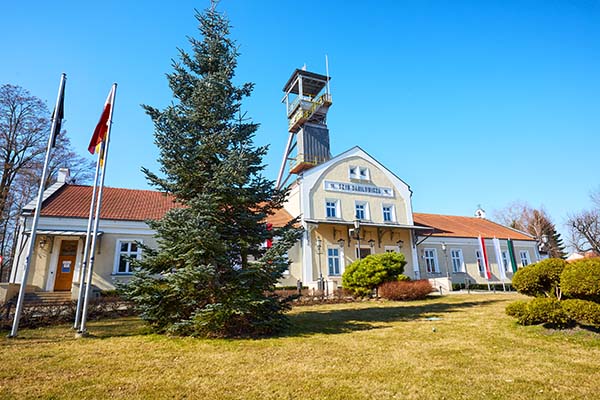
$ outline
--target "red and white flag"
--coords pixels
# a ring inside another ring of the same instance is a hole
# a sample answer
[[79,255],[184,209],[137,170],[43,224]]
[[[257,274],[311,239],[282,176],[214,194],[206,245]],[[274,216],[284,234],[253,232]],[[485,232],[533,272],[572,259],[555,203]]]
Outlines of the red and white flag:
[[100,145],[106,138],[108,132],[108,128],[110,123],[110,116],[112,105],[113,93],[114,89],[114,85],[109,94],[105,103],[104,108],[99,121],[95,129],[92,137],[89,144],[88,148],[89,154],[94,154],[100,150]]
[[480,250],[482,257],[482,261],[484,265],[485,273],[488,280],[492,279],[491,278],[491,274],[490,270],[489,265],[484,239],[483,237],[479,236],[478,238],[480,249]]

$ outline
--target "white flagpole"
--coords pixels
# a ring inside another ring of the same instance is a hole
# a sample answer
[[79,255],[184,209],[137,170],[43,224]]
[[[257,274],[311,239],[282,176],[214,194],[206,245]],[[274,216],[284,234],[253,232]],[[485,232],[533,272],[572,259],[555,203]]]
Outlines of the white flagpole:
[[84,252],[83,258],[80,270],[78,299],[77,303],[76,314],[73,329],[78,329],[81,316],[81,311],[83,300],[85,277],[89,255],[90,242],[91,236],[92,226],[94,219],[94,207],[96,203],[98,180],[100,168],[102,151],[98,153],[96,168],[91,201],[87,228]]
[[506,277],[505,267],[503,262],[500,243],[499,239],[495,238],[493,240],[497,263],[499,271],[499,274],[503,288],[503,291],[506,291],[505,283]]
[[12,338],[17,336],[20,319],[23,308],[24,299],[28,277],[30,266],[35,244],[37,229],[43,201],[44,187],[47,177],[47,173],[48,165],[55,137],[60,132],[56,132],[58,125],[58,120],[62,117],[58,114],[61,101],[64,101],[64,89],[66,81],[66,74],[62,73],[61,79],[52,121],[51,130],[49,137],[40,184],[38,191],[37,201],[35,209],[27,255],[25,261],[24,269],[18,296],[11,333],[7,337]]
[[117,84],[115,83],[112,88],[110,110],[108,120],[108,126],[105,140],[101,143],[102,160],[101,173],[99,187],[98,198],[96,204],[95,218],[90,252],[89,263],[87,270],[86,286],[82,311],[81,316],[81,322],[78,333],[81,337],[87,335],[86,328],[86,324],[93,271],[94,262],[95,258],[96,242],[98,234],[98,230],[105,175],[111,130],[112,126],[112,119],[114,107]]

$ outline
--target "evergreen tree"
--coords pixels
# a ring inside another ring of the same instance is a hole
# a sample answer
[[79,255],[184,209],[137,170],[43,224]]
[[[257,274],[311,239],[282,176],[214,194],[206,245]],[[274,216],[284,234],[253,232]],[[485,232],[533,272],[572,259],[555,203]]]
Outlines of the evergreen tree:
[[565,251],[566,246],[565,245],[560,234],[556,229],[555,225],[551,223],[551,227],[549,237],[549,256],[553,258],[557,258],[566,259],[567,255]]
[[[145,320],[158,331],[184,335],[219,337],[270,335],[286,326],[284,313],[289,304],[273,295],[274,286],[287,266],[286,251],[299,239],[300,229],[294,228],[295,220],[282,228],[268,229],[265,223],[266,218],[282,207],[287,192],[275,189],[274,182],[264,178],[262,160],[268,147],[254,147],[252,138],[259,125],[248,121],[240,111],[242,100],[251,94],[254,84],[246,83],[236,87],[233,83],[238,54],[236,45],[229,35],[229,20],[216,10],[214,4],[203,13],[196,13],[202,40],[190,39],[192,53],[179,50],[180,60],[172,62],[174,71],[166,76],[174,97],[174,102],[163,110],[143,105],[155,125],[155,142],[160,151],[161,175],[142,169],[150,182],[159,189],[173,195],[179,204],[159,221],[150,222],[150,226],[157,232],[158,249],[145,248],[145,257],[138,264],[139,270],[124,291],[135,302]],[[266,250],[260,245],[274,237],[278,238],[272,248]]]

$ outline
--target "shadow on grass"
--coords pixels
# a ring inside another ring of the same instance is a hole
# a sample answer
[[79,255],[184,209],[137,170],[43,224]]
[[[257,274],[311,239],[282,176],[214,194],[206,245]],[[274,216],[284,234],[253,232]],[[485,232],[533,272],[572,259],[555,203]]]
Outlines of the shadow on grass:
[[[88,329],[89,335],[82,339],[107,339],[117,337],[141,336],[151,334],[151,330],[142,320],[137,317],[121,317],[119,318],[108,318],[97,320],[93,320],[88,323]],[[58,340],[64,341],[75,340],[81,340],[75,338],[76,330],[72,329],[71,325],[63,324],[60,325],[20,329],[18,337],[4,340],[0,340],[0,347],[4,346],[8,346],[18,343],[26,342],[30,344],[37,344],[54,343]],[[4,339],[9,332],[2,330],[0,333],[0,339]]]
[[429,317],[435,317],[447,313],[459,311],[463,309],[488,305],[502,300],[484,300],[480,301],[454,302],[439,302],[414,305],[407,305],[407,303],[397,303],[398,305],[381,306],[347,309],[321,311],[315,310],[301,312],[289,315],[290,323],[290,328],[279,336],[283,337],[296,336],[306,336],[316,334],[337,334],[355,331],[377,329],[383,328],[382,323],[388,323],[398,321],[409,321]]

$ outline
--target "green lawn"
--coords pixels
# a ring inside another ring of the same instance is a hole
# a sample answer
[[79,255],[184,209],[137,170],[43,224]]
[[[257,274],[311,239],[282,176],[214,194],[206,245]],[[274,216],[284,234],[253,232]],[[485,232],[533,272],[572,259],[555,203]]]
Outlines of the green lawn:
[[[295,308],[290,315],[294,328],[284,336],[259,340],[207,340],[167,337],[148,333],[142,322],[135,318],[99,321],[90,324],[91,337],[77,340],[67,326],[22,331],[18,339],[0,339],[0,398],[71,398],[84,399],[107,398],[147,399],[158,398],[245,399],[589,399],[600,397],[600,334],[581,330],[554,332],[538,327],[520,327],[504,313],[504,306],[519,296],[502,294],[442,296],[419,302],[368,302]],[[432,321],[427,317],[438,317],[442,320]]]

